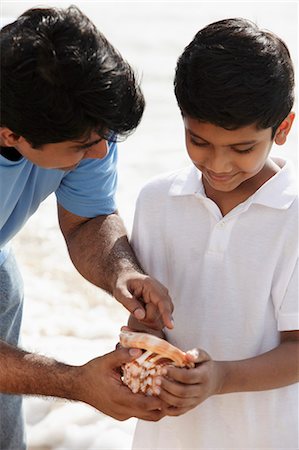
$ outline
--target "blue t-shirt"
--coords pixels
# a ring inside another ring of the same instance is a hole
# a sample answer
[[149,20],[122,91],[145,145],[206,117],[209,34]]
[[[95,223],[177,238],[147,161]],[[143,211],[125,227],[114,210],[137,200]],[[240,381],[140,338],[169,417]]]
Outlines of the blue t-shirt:
[[[104,159],[83,159],[75,170],[66,172],[59,170],[40,168],[24,158],[17,161],[10,161],[0,154],[0,250],[4,247],[22,227],[33,213],[37,210],[40,203],[48,197],[51,193],[55,192],[59,204],[67,210],[79,216],[90,218],[111,213],[116,210],[115,195],[117,183],[117,144],[110,141],[108,153]],[[4,250],[0,256],[0,265],[4,255]]]

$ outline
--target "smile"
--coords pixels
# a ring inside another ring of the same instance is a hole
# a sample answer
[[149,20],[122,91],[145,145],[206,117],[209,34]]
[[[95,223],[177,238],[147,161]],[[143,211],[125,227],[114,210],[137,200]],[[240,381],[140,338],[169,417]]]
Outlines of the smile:
[[206,174],[211,180],[220,182],[224,182],[229,181],[233,178],[235,174],[231,174],[219,173],[219,174],[212,172],[208,170],[207,169]]

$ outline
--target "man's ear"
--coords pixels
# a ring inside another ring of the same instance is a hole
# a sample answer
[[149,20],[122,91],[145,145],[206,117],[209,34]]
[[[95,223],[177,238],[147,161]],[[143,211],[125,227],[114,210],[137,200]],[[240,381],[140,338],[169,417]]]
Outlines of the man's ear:
[[282,145],[286,142],[288,133],[290,132],[295,116],[295,112],[290,112],[288,115],[282,122],[279,126],[275,134],[274,139],[275,143],[278,145]]
[[13,147],[15,147],[23,138],[20,136],[16,134],[8,128],[6,127],[0,127],[0,141],[2,146]]

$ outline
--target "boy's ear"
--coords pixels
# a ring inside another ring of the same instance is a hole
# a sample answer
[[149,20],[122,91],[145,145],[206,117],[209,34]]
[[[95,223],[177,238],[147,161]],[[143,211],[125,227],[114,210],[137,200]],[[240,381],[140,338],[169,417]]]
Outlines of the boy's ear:
[[8,128],[6,127],[0,127],[0,142],[2,146],[13,147],[19,143],[20,139],[22,139],[21,136],[20,136],[16,134]]
[[288,115],[282,122],[279,126],[275,134],[274,139],[275,143],[278,145],[282,145],[286,142],[287,136],[290,131],[295,117],[295,113],[291,111]]

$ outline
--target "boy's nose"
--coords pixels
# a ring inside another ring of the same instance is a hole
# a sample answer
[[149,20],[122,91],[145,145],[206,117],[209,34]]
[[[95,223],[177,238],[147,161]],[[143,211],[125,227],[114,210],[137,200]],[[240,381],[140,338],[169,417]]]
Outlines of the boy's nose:
[[209,161],[209,169],[215,173],[218,174],[223,174],[227,173],[231,171],[231,163],[230,159],[227,154],[223,150],[217,151],[218,150],[214,151],[212,156]]
[[108,149],[108,144],[106,140],[102,140],[97,144],[93,145],[86,153],[83,159],[102,159],[107,155]]

